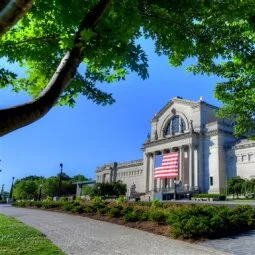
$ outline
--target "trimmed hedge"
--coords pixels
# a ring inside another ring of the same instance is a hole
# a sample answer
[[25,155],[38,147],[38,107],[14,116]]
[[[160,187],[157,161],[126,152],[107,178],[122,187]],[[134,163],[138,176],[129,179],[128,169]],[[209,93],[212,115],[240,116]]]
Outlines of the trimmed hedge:
[[77,214],[102,215],[107,215],[107,217],[123,219],[124,222],[152,221],[164,225],[171,225],[171,232],[174,237],[187,239],[214,238],[231,235],[251,229],[255,229],[255,209],[254,209],[247,205],[234,208],[229,208],[225,206],[216,207],[212,205],[177,205],[164,203],[164,205],[158,201],[149,204],[135,203],[130,203],[123,201],[119,201],[116,203],[111,203],[103,201],[97,197],[90,202],[76,201],[22,201],[13,203],[14,206],[27,207],[33,207],[49,209],[50,208],[57,208]]
[[211,194],[203,193],[199,193],[197,194],[196,194],[192,197],[197,198],[215,198],[221,200],[226,200],[226,195],[222,194]]

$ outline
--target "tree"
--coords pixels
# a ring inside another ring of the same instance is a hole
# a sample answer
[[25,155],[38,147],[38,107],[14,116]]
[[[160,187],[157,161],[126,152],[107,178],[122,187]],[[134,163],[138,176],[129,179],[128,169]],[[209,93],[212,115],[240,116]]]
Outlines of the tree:
[[[254,117],[255,102],[254,98],[255,24],[255,2],[251,0],[242,1],[220,0],[211,1],[163,0],[90,0],[86,1],[78,0],[74,1],[54,0],[3,0],[0,5],[0,57],[4,57],[10,62],[17,62],[26,70],[27,76],[20,78],[11,70],[0,68],[0,87],[11,86],[14,91],[24,90],[36,98],[32,102],[11,108],[0,110],[0,136],[4,135],[14,130],[30,124],[45,115],[56,103],[74,106],[76,97],[81,94],[99,104],[110,104],[114,102],[111,94],[104,93],[95,86],[99,83],[123,80],[130,71],[135,72],[143,79],[148,78],[148,62],[146,54],[136,40],[142,37],[155,40],[155,53],[168,55],[171,66],[180,66],[186,58],[197,58],[196,63],[188,69],[195,73],[216,74],[224,79],[216,88],[216,97],[226,103],[218,116],[236,119],[235,133],[239,135],[252,131],[255,127]],[[85,70],[81,74],[76,70],[80,63],[85,64]]]
[[233,199],[236,194],[237,197],[238,198],[240,194],[244,194],[245,192],[245,180],[241,178],[238,176],[234,177],[233,177],[229,180],[228,181],[228,192],[231,194],[233,194]]
[[83,175],[81,174],[79,174],[74,176],[73,175],[72,180],[73,182],[86,181],[89,179],[87,178]]
[[120,181],[116,181],[118,182],[108,183],[97,183],[94,185],[92,190],[90,194],[93,196],[101,196],[105,197],[109,196],[113,196],[117,197],[125,195],[127,191],[126,184],[125,184]]
[[13,196],[17,199],[37,199],[38,195],[38,186],[39,182],[36,180],[26,179],[28,180],[22,180],[16,183],[15,184],[13,190]]

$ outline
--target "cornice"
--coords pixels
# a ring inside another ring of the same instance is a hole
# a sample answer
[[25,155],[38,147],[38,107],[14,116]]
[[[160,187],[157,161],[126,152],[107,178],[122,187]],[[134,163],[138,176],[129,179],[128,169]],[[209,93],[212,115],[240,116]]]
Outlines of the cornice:
[[[139,159],[139,160],[128,161],[128,162],[117,163],[117,169],[120,169],[129,167],[142,166],[143,164],[143,159]],[[96,174],[97,173],[109,170],[110,172],[114,167],[114,162],[112,163],[104,164],[103,166],[99,166],[96,170]]]
[[255,142],[249,142],[251,143],[242,144],[238,144],[232,147],[232,149],[235,149],[233,150],[237,149],[241,149],[255,147]]
[[136,160],[128,162],[119,163],[117,167],[118,170],[124,168],[139,166],[142,166],[143,165],[143,161],[142,159],[140,160]]
[[231,132],[226,131],[222,130],[213,130],[211,131],[202,133],[204,134],[204,136],[208,137],[208,136],[223,135],[227,135],[233,137],[234,137],[233,133]]
[[188,132],[190,133],[186,133],[172,136],[163,138],[158,140],[148,142],[144,143],[142,149],[157,145],[159,145],[163,144],[167,142],[171,142],[178,141],[183,139],[190,138],[196,136],[196,137],[200,135],[199,133],[195,132]]

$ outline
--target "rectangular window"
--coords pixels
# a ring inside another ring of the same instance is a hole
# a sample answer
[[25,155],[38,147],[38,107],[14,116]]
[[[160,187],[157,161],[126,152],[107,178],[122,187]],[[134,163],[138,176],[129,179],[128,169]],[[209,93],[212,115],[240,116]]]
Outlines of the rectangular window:
[[210,177],[210,186],[213,186],[213,177]]

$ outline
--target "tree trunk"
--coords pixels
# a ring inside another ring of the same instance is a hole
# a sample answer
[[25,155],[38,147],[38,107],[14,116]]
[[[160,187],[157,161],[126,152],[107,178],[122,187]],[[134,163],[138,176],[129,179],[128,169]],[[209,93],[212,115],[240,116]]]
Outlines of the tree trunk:
[[4,0],[0,0],[2,1],[0,5],[0,38],[12,27],[29,11],[33,4],[34,0],[10,0],[8,1]]
[[75,73],[79,64],[82,60],[84,56],[84,53],[82,49],[83,42],[81,41],[80,36],[81,32],[85,29],[94,27],[99,21],[106,9],[110,5],[111,0],[101,0],[84,19],[80,22],[80,27],[74,38],[74,47],[68,52],[66,54],[61,61],[58,67],[46,88],[45,88],[37,99],[29,103],[5,109],[0,110],[0,137],[15,130],[19,128],[23,127],[32,123],[44,116],[53,106],[66,88],[69,84]]

